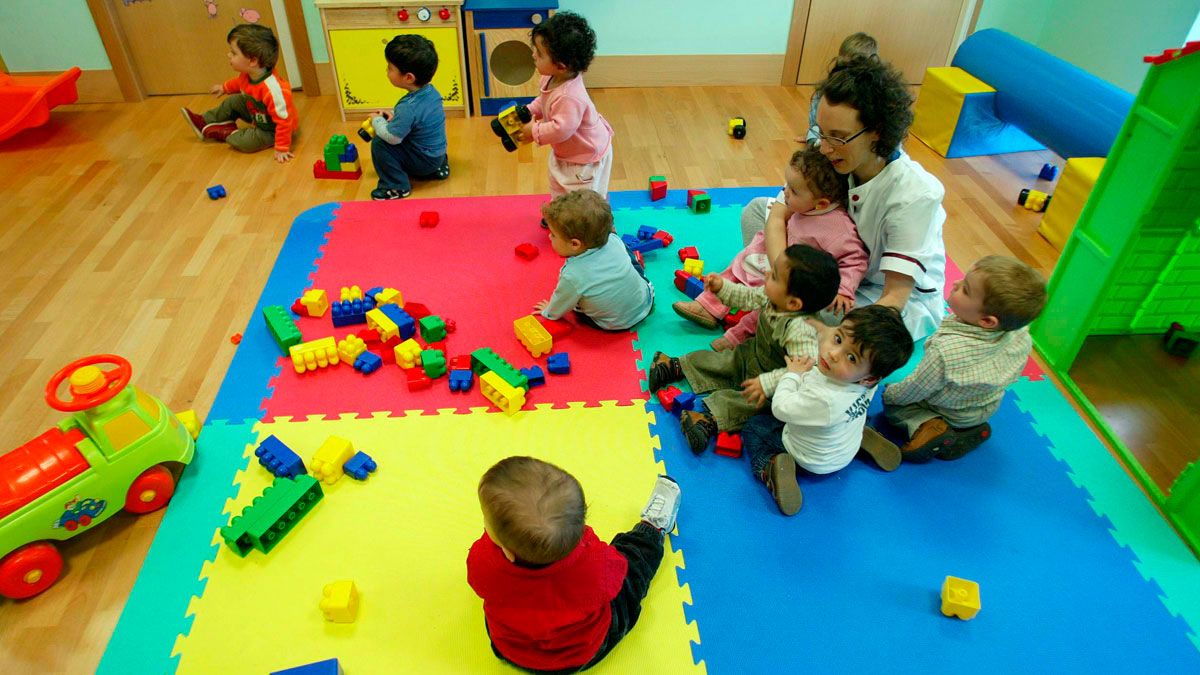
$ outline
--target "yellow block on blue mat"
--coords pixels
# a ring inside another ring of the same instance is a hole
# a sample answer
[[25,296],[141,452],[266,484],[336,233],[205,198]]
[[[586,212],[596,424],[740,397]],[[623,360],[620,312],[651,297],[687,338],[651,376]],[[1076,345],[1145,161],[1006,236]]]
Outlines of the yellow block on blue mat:
[[1039,233],[1057,248],[1061,250],[1069,238],[1105,163],[1105,157],[1078,157],[1068,159],[1057,185],[1050,203],[1039,226]]
[[995,89],[962,69],[954,67],[936,67],[927,69],[914,109],[914,119],[911,130],[916,137],[943,156],[947,155],[959,118],[965,97],[970,94],[993,93]]
[[[258,439],[273,434],[300,454],[309,454],[332,435],[347,439],[357,447],[371,448],[379,467],[368,482],[342,480],[326,488],[325,497],[270,554],[240,558],[222,546],[200,572],[207,579],[202,596],[192,599],[188,612],[195,615],[189,634],[177,639],[178,673],[263,673],[336,656],[349,673],[419,673],[423,675],[516,672],[493,656],[484,625],[482,602],[467,585],[465,561],[470,546],[484,531],[476,489],[481,475],[498,460],[513,455],[531,455],[561,466],[581,481],[588,507],[588,523],[604,541],[634,526],[663,465],[653,455],[659,444],[647,428],[653,417],[642,405],[616,406],[610,402],[597,407],[522,411],[511,417],[476,409],[470,413],[387,417],[385,412],[370,418],[294,421],[284,418],[257,427]],[[684,603],[691,603],[690,589],[679,585],[675,567],[683,567],[683,556],[667,542],[665,557],[651,585],[637,625],[592,673],[704,673],[706,667],[693,663],[691,642],[700,640],[696,626],[684,620]],[[355,623],[327,623],[313,595],[332,579],[351,579],[369,603],[360,603]],[[226,508],[237,513],[274,478],[252,459],[257,440],[244,449],[249,467],[237,475],[238,493]],[[686,510],[707,508],[699,502],[689,507],[685,493],[679,528],[687,527]]]

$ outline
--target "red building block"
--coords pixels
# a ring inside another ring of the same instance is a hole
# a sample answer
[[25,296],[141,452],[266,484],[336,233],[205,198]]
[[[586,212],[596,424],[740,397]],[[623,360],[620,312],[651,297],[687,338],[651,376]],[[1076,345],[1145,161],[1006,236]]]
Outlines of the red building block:
[[669,386],[659,390],[657,393],[657,397],[664,408],[669,411],[672,409],[675,399],[681,393],[681,390],[674,386]]
[[369,344],[372,343],[377,343],[381,341],[378,333],[376,330],[368,328],[364,328],[357,331],[356,335],[365,342]]
[[638,264],[644,269],[645,267],[645,263],[644,258],[641,251],[633,251],[634,258]]
[[686,202],[689,207],[691,207],[693,203],[693,198],[698,195],[703,195],[707,193],[703,190],[687,190],[687,198]]
[[518,245],[515,249],[516,256],[526,260],[532,260],[538,256],[539,251],[535,245],[529,242]]
[[310,316],[308,310],[302,303],[300,299],[297,299],[291,307],[291,311],[299,316],[303,316],[305,317]]
[[700,259],[697,248],[692,246],[682,248],[677,252],[681,263],[688,258],[696,259]]
[[672,243],[674,239],[672,235],[668,232],[664,230],[658,230],[653,236],[653,238],[661,240],[663,243],[664,247],[668,246]]
[[436,227],[439,222],[439,214],[435,211],[423,211],[419,217],[419,227],[428,228]]
[[666,181],[653,181],[649,182],[650,196],[651,201],[658,201],[664,199],[667,195],[668,185]]
[[329,171],[327,170],[323,159],[318,159],[313,166],[313,173],[315,179],[324,179],[356,180],[361,178],[362,173],[361,168],[353,172],[339,171]]
[[445,330],[448,334],[455,332],[457,327],[456,322],[452,319],[442,317]]
[[471,368],[471,356],[467,354],[455,356],[449,359],[449,364],[448,366],[449,370],[463,369],[470,370]]
[[570,322],[564,319],[556,320],[550,320],[546,318],[539,313],[533,315],[550,334],[553,339],[557,340],[570,334],[574,329],[574,325]]
[[715,450],[715,454],[733,458],[740,458],[742,455],[742,439],[740,434],[729,433],[725,432],[718,432]]
[[381,344],[380,348],[377,351],[385,364],[395,364],[395,357],[394,348],[402,342],[398,335]]
[[739,310],[740,311],[730,312],[725,316],[723,321],[726,328],[730,328],[739,323],[742,318],[746,316],[747,312]]
[[686,292],[687,281],[692,278],[692,275],[682,270],[676,270],[675,273],[674,284],[679,291]]
[[422,369],[417,367],[406,370],[407,378],[407,383],[409,391],[415,391],[427,389],[431,386],[432,382],[424,373]]
[[405,303],[403,308],[413,319],[418,321],[421,319],[431,315],[433,313],[424,304],[410,301]]

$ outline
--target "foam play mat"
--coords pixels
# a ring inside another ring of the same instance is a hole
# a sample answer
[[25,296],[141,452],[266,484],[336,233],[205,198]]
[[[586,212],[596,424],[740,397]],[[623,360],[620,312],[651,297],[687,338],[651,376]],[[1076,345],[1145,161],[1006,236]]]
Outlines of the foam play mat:
[[[579,478],[587,495],[590,525],[606,540],[634,524],[658,473],[674,475],[684,492],[679,520],[636,627],[594,671],[611,673],[944,672],[1200,672],[1200,565],[1049,380],[1032,363],[993,419],[994,438],[960,461],[903,466],[888,474],[861,460],[828,477],[801,476],[805,507],[792,519],[779,515],[768,492],[750,477],[747,460],[689,452],[675,417],[645,393],[643,366],[656,349],[676,354],[706,347],[715,334],[685,322],[671,311],[679,246],[697,246],[709,270],[722,268],[740,248],[740,210],[766,189],[711,189],[711,213],[691,213],[680,190],[653,204],[642,191],[610,194],[619,233],[632,234],[645,224],[672,233],[674,244],[646,255],[647,275],[656,287],[656,308],[634,333],[607,333],[580,326],[554,342],[554,351],[568,351],[572,370],[530,390],[525,406],[511,417],[494,408],[478,390],[451,392],[444,376],[425,389],[410,392],[404,371],[391,363],[366,376],[343,364],[298,375],[265,328],[263,306],[290,306],[308,288],[391,287],[456,328],[441,343],[448,358],[488,346],[516,367],[546,366],[546,356],[532,357],[514,337],[513,322],[551,293],[560,264],[538,223],[545,195],[322,205],[296,217],[199,439],[195,461],[183,475],[98,670],[102,673],[264,673],[336,657],[347,674],[517,672],[491,654],[480,601],[466,583],[465,555],[483,528],[474,486],[486,468],[507,455],[531,455],[558,464]],[[308,459],[330,435],[347,439],[376,460],[379,469],[363,482],[342,477],[269,553],[235,554],[217,533],[272,482],[252,451],[271,434]],[[982,608],[970,621],[941,615],[939,592],[948,574],[979,582]],[[352,579],[362,597],[354,624],[325,622],[318,605],[325,584]],[[355,333],[362,325],[335,328],[326,317],[295,319],[305,341]],[[531,261],[513,253],[523,242],[539,250]],[[420,214],[438,212],[436,227],[419,227]]]

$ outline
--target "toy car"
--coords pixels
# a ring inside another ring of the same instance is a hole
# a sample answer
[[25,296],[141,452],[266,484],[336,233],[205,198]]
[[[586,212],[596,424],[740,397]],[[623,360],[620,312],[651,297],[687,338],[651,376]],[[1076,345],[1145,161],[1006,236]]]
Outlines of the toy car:
[[[64,562],[51,541],[68,539],[113,516],[121,508],[135,514],[149,513],[165,506],[174,494],[177,472],[193,460],[195,448],[194,437],[160,400],[131,385],[132,369],[127,359],[105,353],[76,360],[57,372],[45,387],[45,400],[52,408],[73,414],[36,438],[0,456],[0,596],[16,599],[30,598],[48,589],[59,577]],[[67,381],[70,400],[59,399],[58,389]],[[103,371],[100,364],[117,366]]]
[[496,119],[491,122],[491,127],[493,131],[501,140],[504,147],[509,153],[517,150],[517,141],[511,136],[522,128],[524,124],[531,121],[533,115],[525,105],[513,103],[499,112]]

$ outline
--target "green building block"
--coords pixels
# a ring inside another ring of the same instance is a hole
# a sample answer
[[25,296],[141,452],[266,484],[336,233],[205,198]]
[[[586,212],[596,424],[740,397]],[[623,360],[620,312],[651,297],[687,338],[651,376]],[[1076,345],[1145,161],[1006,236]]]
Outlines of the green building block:
[[305,474],[293,478],[279,477],[246,507],[239,516],[233,518],[228,526],[221,528],[220,533],[225,542],[234,552],[243,557],[256,548],[265,554],[270,552],[283,538],[324,495],[320,483],[310,475]]
[[442,351],[435,349],[426,349],[421,352],[420,356],[423,370],[429,378],[436,378],[445,374],[447,369],[446,359]]
[[512,386],[529,390],[528,378],[497,354],[490,348],[483,347],[476,350],[471,354],[472,370],[479,376],[489,371],[495,372],[499,377]]
[[711,210],[711,197],[708,195],[697,195],[692,198],[691,204],[689,208],[695,213],[709,213]]
[[349,141],[345,135],[333,135],[325,146],[323,153],[327,171],[340,171],[341,167],[340,156],[345,154]]
[[447,334],[444,322],[438,315],[431,315],[419,319],[419,328],[422,339],[427,343],[437,342],[445,339]]
[[286,308],[278,305],[270,305],[263,308],[263,315],[269,331],[284,355],[288,355],[291,347],[302,342],[302,335]]

